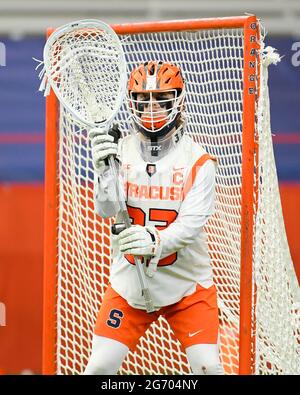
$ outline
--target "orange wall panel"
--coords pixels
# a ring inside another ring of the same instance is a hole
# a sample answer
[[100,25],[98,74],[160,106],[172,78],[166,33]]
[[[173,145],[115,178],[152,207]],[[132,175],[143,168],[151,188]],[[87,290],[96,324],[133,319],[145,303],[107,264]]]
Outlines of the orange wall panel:
[[[29,369],[36,373],[41,373],[42,357],[43,262],[43,185],[37,184],[11,185],[0,185],[0,303],[5,303],[6,313],[6,326],[0,326],[0,374],[20,373],[23,369]],[[298,207],[300,200],[300,184],[280,184],[280,190],[287,234],[291,253],[298,276],[300,280],[300,250],[299,235],[300,211]]]
[[0,326],[0,371],[5,374],[18,373],[25,369],[29,369],[36,373],[41,373],[42,327],[42,296],[43,250],[43,185],[0,185],[0,302],[5,303],[6,317],[6,326]]

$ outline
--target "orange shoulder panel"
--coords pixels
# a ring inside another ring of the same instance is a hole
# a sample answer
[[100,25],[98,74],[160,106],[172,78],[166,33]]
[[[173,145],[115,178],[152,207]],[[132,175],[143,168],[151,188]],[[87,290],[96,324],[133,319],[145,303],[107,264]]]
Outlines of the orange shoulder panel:
[[199,170],[207,160],[212,160],[216,162],[216,159],[208,154],[204,154],[195,162],[188,176],[183,189],[182,196],[182,200],[184,200],[187,194],[193,186],[194,182]]

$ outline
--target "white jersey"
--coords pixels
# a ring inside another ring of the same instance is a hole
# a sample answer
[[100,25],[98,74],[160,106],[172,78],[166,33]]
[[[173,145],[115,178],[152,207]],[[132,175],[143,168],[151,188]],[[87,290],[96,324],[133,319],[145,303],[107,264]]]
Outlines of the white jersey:
[[[134,224],[145,226],[155,226],[159,231],[162,247],[156,272],[153,277],[146,277],[155,308],[173,304],[195,291],[196,285],[199,284],[206,288],[213,284],[211,265],[206,243],[206,235],[202,227],[214,210],[215,188],[215,163],[200,145],[196,143],[188,135],[183,135],[176,147],[164,157],[153,163],[147,163],[142,158],[137,143],[136,137],[131,135],[119,141],[119,158],[122,165],[127,205],[129,214]],[[110,280],[113,289],[124,298],[135,308],[145,309],[144,300],[142,296],[133,257],[120,252],[116,240],[116,236],[112,236],[112,262]],[[97,211],[103,218],[116,214],[116,207],[112,202],[111,188],[112,182],[110,173],[107,169],[103,174],[98,176],[95,185],[95,200]]]

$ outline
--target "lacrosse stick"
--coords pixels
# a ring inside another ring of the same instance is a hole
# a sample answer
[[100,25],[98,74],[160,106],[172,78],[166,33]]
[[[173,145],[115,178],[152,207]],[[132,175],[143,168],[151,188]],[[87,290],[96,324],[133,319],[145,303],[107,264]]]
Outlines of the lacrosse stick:
[[[44,48],[44,68],[40,75],[42,79],[40,90],[45,90],[45,96],[49,93],[51,87],[61,103],[77,120],[88,128],[100,127],[108,131],[111,123],[117,114],[124,99],[127,81],[126,74],[126,62],[121,43],[116,33],[106,24],[97,20],[82,20],[67,24],[55,30],[48,39]],[[120,186],[114,157],[110,155],[109,163],[116,185],[116,194],[120,208],[120,214],[127,229],[131,225],[130,218],[128,214],[123,188]],[[147,312],[155,311],[141,261],[138,257],[135,257],[135,263]]]

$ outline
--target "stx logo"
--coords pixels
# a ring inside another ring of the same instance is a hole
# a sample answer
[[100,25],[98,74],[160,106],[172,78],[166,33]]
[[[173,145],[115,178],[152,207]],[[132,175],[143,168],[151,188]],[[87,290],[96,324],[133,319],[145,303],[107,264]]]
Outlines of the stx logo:
[[154,146],[154,145],[152,146],[148,146],[148,150],[151,151],[161,151],[162,147],[161,145]]

